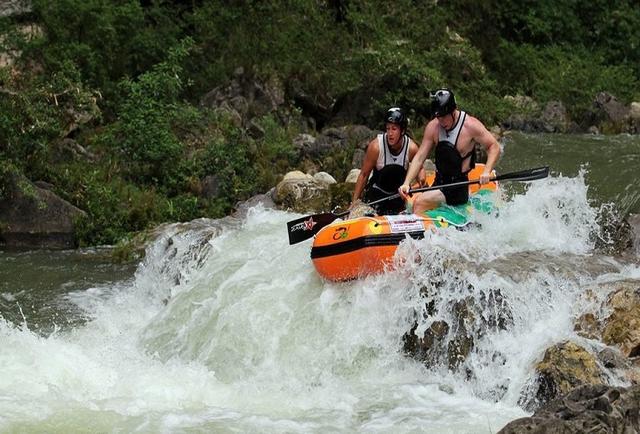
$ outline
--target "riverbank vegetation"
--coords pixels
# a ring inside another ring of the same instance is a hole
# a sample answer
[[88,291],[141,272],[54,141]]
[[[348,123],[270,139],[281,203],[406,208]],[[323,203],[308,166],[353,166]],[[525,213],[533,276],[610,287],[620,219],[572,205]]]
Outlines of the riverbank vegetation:
[[[640,100],[640,11],[634,1],[531,1],[445,2],[316,0],[272,1],[180,1],[32,0],[24,9],[0,19],[2,66],[0,70],[0,174],[12,169],[49,185],[55,193],[86,212],[78,236],[80,245],[116,243],[126,235],[165,221],[183,221],[203,216],[218,217],[229,213],[237,202],[270,189],[282,174],[302,163],[293,143],[298,133],[312,133],[340,119],[379,128],[375,115],[391,104],[409,107],[415,130],[429,117],[428,91],[441,86],[453,87],[465,108],[489,123],[498,123],[515,109],[506,95],[523,95],[541,103],[559,100],[575,118],[589,111],[594,95],[605,90],[625,103]],[[215,98],[240,72],[255,83],[277,83],[265,90],[278,107],[245,107],[248,117],[238,118],[245,100],[229,111]],[[362,116],[347,109],[359,104],[367,107],[372,116]],[[350,155],[336,155],[335,160],[350,161]]]

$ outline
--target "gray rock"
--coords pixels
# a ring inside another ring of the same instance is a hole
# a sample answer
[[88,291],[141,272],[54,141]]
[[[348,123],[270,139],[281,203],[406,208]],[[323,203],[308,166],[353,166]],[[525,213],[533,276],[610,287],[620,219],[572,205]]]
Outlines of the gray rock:
[[86,216],[86,213],[64,200],[48,189],[40,188],[21,174],[10,171],[3,174],[2,200],[0,200],[0,244],[13,247],[63,249],[76,247],[76,223],[79,218]]
[[555,132],[562,133],[567,131],[569,124],[566,108],[560,101],[549,101],[542,113],[542,120],[544,124],[544,128],[546,132]]
[[569,340],[555,345],[547,349],[542,360],[535,366],[537,389],[534,397],[522,397],[520,404],[529,410],[534,409],[561,396],[576,387],[583,385],[604,384],[604,374],[595,357],[582,347]]
[[500,430],[498,434],[518,434],[526,432],[532,434],[562,434],[605,433],[636,434],[640,432],[640,386],[637,385],[629,388],[613,387],[602,385],[590,385],[579,387],[542,407],[531,416],[512,421]]
[[283,209],[287,209],[302,213],[313,212],[319,212],[330,208],[331,202],[331,193],[327,184],[321,183],[317,181],[309,175],[293,173],[289,172],[285,177],[276,187],[273,191],[272,196],[274,202]]

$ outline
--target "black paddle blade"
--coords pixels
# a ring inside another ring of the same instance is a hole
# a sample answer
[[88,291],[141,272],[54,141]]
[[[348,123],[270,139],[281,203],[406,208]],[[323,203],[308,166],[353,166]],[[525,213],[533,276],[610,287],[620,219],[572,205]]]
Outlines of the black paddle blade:
[[313,237],[316,234],[320,231],[320,229],[336,220],[340,216],[332,213],[326,213],[322,214],[318,214],[307,216],[287,222],[288,236],[290,245],[295,244]]
[[513,172],[497,176],[492,180],[498,181],[511,180],[518,181],[522,181],[535,180],[544,178],[548,177],[549,173],[549,166],[544,166],[538,168],[530,169],[517,172]]

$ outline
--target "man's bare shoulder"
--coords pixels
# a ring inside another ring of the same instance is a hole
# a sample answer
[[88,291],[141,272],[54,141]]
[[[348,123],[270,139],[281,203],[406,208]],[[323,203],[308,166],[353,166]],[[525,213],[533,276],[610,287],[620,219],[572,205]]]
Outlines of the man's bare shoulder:
[[436,117],[427,123],[425,127],[424,133],[425,137],[429,136],[432,138],[437,138],[439,129],[439,123]]
[[474,135],[483,133],[487,130],[485,126],[480,120],[473,116],[469,114],[467,114],[464,125],[473,132]]

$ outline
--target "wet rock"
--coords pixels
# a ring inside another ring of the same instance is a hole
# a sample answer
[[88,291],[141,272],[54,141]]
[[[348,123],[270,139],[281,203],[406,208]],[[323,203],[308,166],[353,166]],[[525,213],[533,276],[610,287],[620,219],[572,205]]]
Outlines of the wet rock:
[[630,109],[622,103],[614,96],[606,92],[601,92],[596,95],[594,105],[597,109],[601,110],[604,120],[616,124],[622,124],[628,116]]
[[599,339],[601,335],[601,324],[594,313],[589,312],[582,315],[577,319],[574,325],[574,331],[576,331],[579,336],[589,339]]
[[236,211],[233,213],[233,217],[241,219],[245,219],[249,209],[259,205],[266,209],[276,209],[276,205],[273,200],[271,192],[265,194],[261,194],[253,196],[245,201],[237,203],[235,207]]
[[499,434],[518,434],[526,432],[532,434],[571,434],[594,433],[615,433],[628,434],[640,432],[640,386],[634,386],[629,388],[613,387],[602,385],[585,385],[571,391],[562,397],[554,400],[540,408],[530,417],[521,418],[511,422],[499,431]]
[[629,360],[618,350],[611,348],[606,348],[598,353],[597,357],[604,367],[608,369],[612,369],[621,370],[628,369],[630,366]]
[[405,352],[415,358],[423,362],[426,366],[431,367],[438,363],[440,350],[446,347],[446,339],[450,328],[448,323],[441,320],[437,320],[432,323],[424,332],[420,337],[416,333],[418,325],[416,322],[411,330],[403,336],[404,348]]
[[640,287],[623,288],[611,294],[608,300],[608,306],[614,311],[604,320],[604,329],[602,335],[603,342],[618,347],[626,357],[632,357],[640,356]]
[[579,386],[600,384],[604,384],[604,375],[595,357],[582,347],[570,341],[566,341],[555,345],[547,349],[542,360],[535,366],[537,389],[533,401],[527,402],[520,402],[528,409],[534,409],[540,405],[546,403],[567,393],[574,388]]
[[[483,336],[490,330],[504,330],[513,322],[511,310],[499,290],[479,291],[478,296],[470,296],[449,302],[443,307],[438,307],[433,299],[426,302],[424,313],[429,316],[436,315],[446,319],[433,321],[422,334],[416,335],[418,324],[417,320],[412,329],[403,336],[405,353],[423,362],[427,366],[444,365],[453,371],[460,370],[469,356],[475,350],[475,341]],[[429,299],[431,290],[424,288],[424,296]],[[444,312],[438,310],[444,308]],[[469,376],[474,374],[469,372]]]
[[78,220],[87,214],[47,189],[40,188],[18,172],[9,170],[1,174],[0,187],[1,196],[0,201],[0,244],[13,247],[64,249],[76,247],[76,225]]
[[613,210],[607,215],[602,218],[602,229],[601,236],[596,241],[596,248],[606,254],[616,256],[632,253],[634,249],[635,235],[634,230],[629,220],[630,216],[624,217],[621,216],[619,210]]

